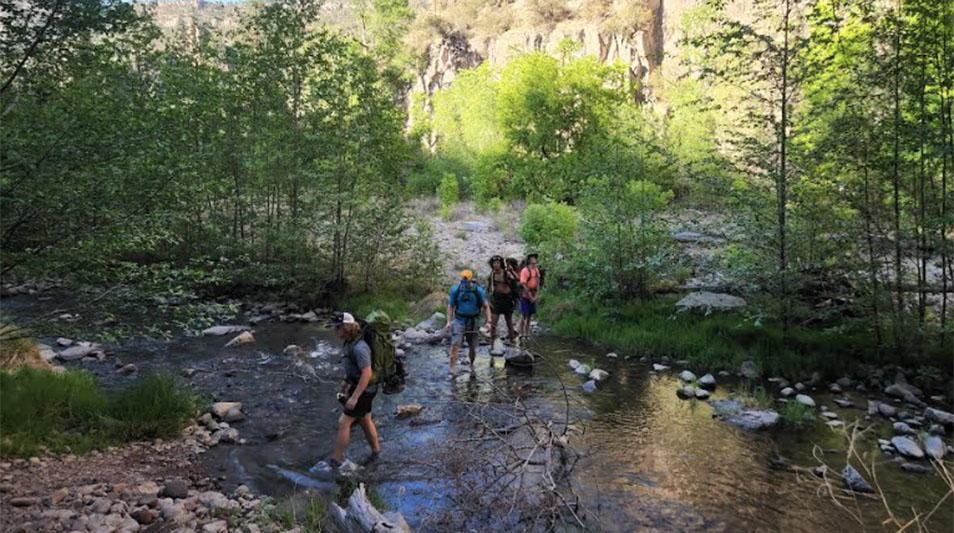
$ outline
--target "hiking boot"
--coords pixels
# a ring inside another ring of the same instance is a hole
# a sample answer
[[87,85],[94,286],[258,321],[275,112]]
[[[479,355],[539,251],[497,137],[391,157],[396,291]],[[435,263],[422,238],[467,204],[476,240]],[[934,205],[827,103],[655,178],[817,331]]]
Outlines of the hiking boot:
[[330,478],[334,477],[341,465],[340,462],[333,458],[328,458],[330,459],[320,461],[307,470],[312,474],[323,477]]
[[362,465],[367,465],[376,462],[380,457],[382,451],[373,451],[362,461]]

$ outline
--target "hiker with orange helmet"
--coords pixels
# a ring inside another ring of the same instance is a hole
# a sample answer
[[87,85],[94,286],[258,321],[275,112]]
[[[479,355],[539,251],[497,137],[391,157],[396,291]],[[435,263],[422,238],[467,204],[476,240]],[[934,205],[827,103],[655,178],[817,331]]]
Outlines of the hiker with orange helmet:
[[450,379],[454,380],[456,366],[460,348],[466,336],[469,349],[469,359],[471,366],[471,376],[475,376],[474,365],[478,340],[477,320],[483,311],[486,315],[486,322],[489,327],[491,320],[491,313],[486,294],[483,288],[478,285],[471,270],[467,269],[462,271],[460,275],[460,281],[452,288],[448,299],[447,320],[446,328],[451,331],[450,364],[449,362]]

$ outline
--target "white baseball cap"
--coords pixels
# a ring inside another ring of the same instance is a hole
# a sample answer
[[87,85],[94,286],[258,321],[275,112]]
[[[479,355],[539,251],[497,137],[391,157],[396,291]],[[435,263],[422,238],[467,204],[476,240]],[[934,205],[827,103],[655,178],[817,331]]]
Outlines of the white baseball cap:
[[352,314],[345,312],[335,314],[330,323],[331,326],[335,327],[347,324],[356,324],[357,322]]

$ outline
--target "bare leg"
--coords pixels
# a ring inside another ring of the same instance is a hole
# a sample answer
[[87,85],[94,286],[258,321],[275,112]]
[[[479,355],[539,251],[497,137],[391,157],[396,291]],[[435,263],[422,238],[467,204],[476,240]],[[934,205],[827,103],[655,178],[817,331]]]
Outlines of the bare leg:
[[490,343],[492,347],[496,338],[497,328],[498,324],[500,315],[493,312],[491,316],[490,331]]
[[364,433],[366,439],[373,452],[380,452],[381,448],[379,443],[378,434],[370,413],[357,420]]
[[[476,372],[475,366],[476,352],[476,347],[477,341],[475,337],[473,343],[469,342],[469,359],[471,366],[471,374]],[[473,336],[476,337],[476,335]]]
[[335,448],[331,456],[340,463],[343,459],[344,453],[348,445],[350,437],[350,431],[355,418],[349,416],[342,413],[339,418]]
[[451,379],[455,376],[455,371],[457,363],[459,351],[460,347],[455,345],[451,347],[450,352],[450,360],[449,365]]
[[515,339],[515,334],[513,320],[513,315],[511,314],[504,315],[508,331],[508,339],[511,344],[513,344]]

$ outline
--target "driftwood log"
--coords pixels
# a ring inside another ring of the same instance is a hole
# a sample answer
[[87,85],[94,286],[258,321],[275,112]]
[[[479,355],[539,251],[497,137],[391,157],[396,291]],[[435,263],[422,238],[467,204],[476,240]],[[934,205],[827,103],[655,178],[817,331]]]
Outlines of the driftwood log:
[[362,482],[350,496],[346,510],[333,502],[330,508],[331,518],[342,532],[353,533],[412,533],[410,528],[401,514],[395,512],[381,513],[368,500],[364,484]]

